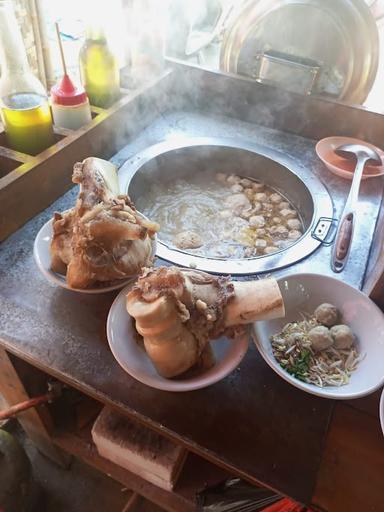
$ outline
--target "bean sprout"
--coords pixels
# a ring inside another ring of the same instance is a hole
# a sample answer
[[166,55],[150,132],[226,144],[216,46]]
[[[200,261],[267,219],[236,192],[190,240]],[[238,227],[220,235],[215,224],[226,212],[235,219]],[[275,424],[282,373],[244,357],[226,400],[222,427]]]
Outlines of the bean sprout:
[[347,384],[352,373],[357,367],[362,358],[359,353],[355,344],[349,349],[337,349],[333,346],[320,352],[315,352],[311,347],[311,343],[308,337],[308,332],[319,324],[314,317],[303,317],[303,320],[295,322],[288,323],[280,333],[274,335],[270,338],[274,356],[281,366],[289,373],[298,379],[308,383],[313,384],[319,387],[332,386],[341,386]]

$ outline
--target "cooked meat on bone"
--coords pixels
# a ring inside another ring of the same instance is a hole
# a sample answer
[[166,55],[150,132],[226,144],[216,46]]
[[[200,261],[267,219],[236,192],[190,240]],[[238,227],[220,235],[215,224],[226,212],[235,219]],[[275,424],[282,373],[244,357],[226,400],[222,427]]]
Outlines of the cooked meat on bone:
[[136,321],[136,329],[143,336],[145,348],[157,370],[162,376],[170,378],[181,374],[198,363],[201,356],[209,341],[223,334],[232,335],[237,332],[239,326],[261,319],[273,318],[284,315],[284,307],[282,297],[277,282],[273,279],[266,279],[249,282],[235,282],[226,277],[216,277],[199,271],[172,267],[160,267],[155,269],[146,269],[139,278],[135,286],[127,295],[127,311]]
[[157,224],[146,220],[139,214],[127,195],[119,195],[116,171],[110,163],[96,158],[88,158],[74,166],[73,181],[81,186],[74,209],[62,214],[55,214],[53,225],[53,236],[51,246],[51,267],[55,272],[66,273],[67,283],[74,288],[86,288],[98,282],[104,282],[127,278],[140,272],[142,268],[152,263],[152,245],[151,238],[159,228]]

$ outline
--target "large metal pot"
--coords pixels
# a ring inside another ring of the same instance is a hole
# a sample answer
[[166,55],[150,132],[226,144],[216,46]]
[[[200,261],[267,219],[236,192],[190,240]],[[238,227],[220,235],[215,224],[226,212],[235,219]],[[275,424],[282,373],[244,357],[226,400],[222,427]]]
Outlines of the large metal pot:
[[299,240],[287,249],[268,255],[251,258],[237,259],[223,259],[198,256],[173,248],[162,242],[160,232],[157,255],[166,260],[182,266],[189,266],[213,273],[242,275],[269,271],[290,265],[307,256],[319,247],[321,242],[312,236],[313,229],[317,226],[321,235],[325,236],[328,225],[324,224],[322,229],[320,218],[331,218],[333,210],[331,197],[326,189],[318,179],[295,161],[280,153],[259,145],[225,138],[191,138],[181,142],[165,142],[152,146],[125,163],[119,171],[121,189],[127,192],[134,202],[140,205],[149,189],[155,183],[166,183],[178,178],[188,180],[188,176],[215,170],[230,174],[235,170],[240,175],[257,179],[276,189],[291,201],[299,211],[305,228],[305,233]]
[[365,0],[248,0],[237,9],[225,32],[221,49],[220,66],[223,71],[245,75],[263,83],[278,85],[288,90],[301,93],[323,95],[344,100],[353,103],[363,103],[372,87],[377,72],[379,49],[378,28]]

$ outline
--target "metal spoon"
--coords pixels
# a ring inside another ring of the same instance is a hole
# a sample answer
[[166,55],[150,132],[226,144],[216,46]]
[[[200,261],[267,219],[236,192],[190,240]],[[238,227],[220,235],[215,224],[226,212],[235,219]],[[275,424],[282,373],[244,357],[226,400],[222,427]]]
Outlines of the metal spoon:
[[341,272],[344,268],[348,258],[351,247],[356,218],[356,207],[358,199],[360,184],[365,166],[368,162],[373,165],[382,165],[382,160],[378,153],[369,147],[361,144],[346,144],[336,148],[335,153],[347,159],[356,158],[356,165],[350,190],[340,221],[333,247],[331,265],[334,272]]

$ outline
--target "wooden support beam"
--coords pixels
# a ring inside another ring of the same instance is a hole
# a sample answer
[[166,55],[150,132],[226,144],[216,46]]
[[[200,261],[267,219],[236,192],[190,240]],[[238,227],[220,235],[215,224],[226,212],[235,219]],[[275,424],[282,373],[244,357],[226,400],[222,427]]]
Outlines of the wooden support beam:
[[[70,461],[70,457],[55,446],[52,442],[48,431],[40,413],[36,408],[32,408],[23,412],[18,415],[18,420],[28,436],[42,453],[62,467],[67,467]],[[11,406],[30,398],[27,393],[6,351],[0,347],[0,392],[6,402],[7,406]]]

